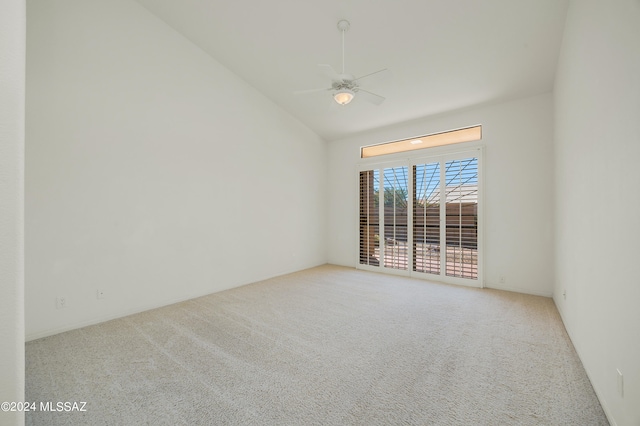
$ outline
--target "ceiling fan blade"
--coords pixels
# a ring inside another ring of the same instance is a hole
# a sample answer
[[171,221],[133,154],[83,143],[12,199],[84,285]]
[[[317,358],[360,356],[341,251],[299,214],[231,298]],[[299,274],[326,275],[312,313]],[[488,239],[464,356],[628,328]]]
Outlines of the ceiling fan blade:
[[354,82],[358,82],[360,84],[368,85],[376,81],[380,81],[381,80],[390,78],[391,74],[390,70],[386,69],[382,69],[355,79],[354,78]]
[[327,64],[318,64],[318,66],[320,70],[323,74],[324,75],[328,77],[333,81],[338,80],[340,80],[340,76],[334,69],[331,65]]
[[319,92],[332,90],[332,88],[319,88],[321,89],[316,89],[300,90],[294,91],[293,94],[297,95],[301,95],[314,93]]
[[360,88],[358,88],[356,97],[360,96],[365,100],[376,105],[380,105],[385,99],[385,97],[376,94]]

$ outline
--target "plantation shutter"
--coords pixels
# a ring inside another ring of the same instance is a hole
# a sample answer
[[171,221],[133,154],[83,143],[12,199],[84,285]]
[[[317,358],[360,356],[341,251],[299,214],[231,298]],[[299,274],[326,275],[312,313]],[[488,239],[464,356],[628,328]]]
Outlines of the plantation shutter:
[[383,244],[384,248],[383,256],[384,266],[388,268],[404,270],[408,269],[408,167],[399,167],[385,168],[383,173],[384,175],[384,240]]
[[363,265],[379,266],[380,257],[379,248],[379,170],[368,170],[360,172],[360,183],[359,190],[360,194],[359,213],[359,263]]
[[446,230],[445,236],[446,246],[446,276],[477,279],[477,260],[478,236],[477,232],[478,220],[478,158],[469,158],[467,159],[450,161],[446,163],[446,170],[445,174],[446,182],[445,192]]
[[413,266],[413,271],[440,275],[440,166],[438,162],[413,166],[414,191],[413,198],[413,249],[414,253]]

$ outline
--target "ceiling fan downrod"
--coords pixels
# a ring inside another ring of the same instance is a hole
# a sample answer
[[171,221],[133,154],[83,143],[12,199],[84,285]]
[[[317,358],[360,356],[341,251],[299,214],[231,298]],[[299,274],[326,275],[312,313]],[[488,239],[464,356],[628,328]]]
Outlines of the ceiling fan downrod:
[[337,28],[341,31],[342,35],[342,69],[341,73],[344,74],[345,72],[345,32],[349,30],[350,26],[350,25],[349,21],[343,19],[337,22]]

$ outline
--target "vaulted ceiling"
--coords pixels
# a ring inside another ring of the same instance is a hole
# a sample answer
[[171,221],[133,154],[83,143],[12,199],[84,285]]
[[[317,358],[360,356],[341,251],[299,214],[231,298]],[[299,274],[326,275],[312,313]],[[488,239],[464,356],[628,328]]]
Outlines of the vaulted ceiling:
[[[477,105],[519,98],[552,91],[568,0],[329,0],[315,1],[299,0],[241,1],[219,0],[136,0],[142,5],[328,141],[380,127]],[[366,88],[387,98],[380,106],[366,102],[359,96],[348,106],[337,106],[328,91],[296,96],[294,90],[330,87],[330,80],[318,70],[317,64],[328,64],[341,71],[341,34],[336,25],[340,19],[347,19],[352,24],[345,36],[346,72],[357,77],[387,67],[391,72],[392,78],[373,83]]]

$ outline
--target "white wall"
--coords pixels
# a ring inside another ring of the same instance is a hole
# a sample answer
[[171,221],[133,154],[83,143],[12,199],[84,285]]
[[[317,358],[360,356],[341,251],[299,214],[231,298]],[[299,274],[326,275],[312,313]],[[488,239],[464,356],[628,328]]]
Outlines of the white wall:
[[[209,293],[326,262],[326,144],[319,137],[132,0],[35,0],[28,2],[27,55],[26,210],[26,327],[28,339]],[[55,296],[66,296],[67,308],[55,309]],[[97,300],[96,289],[104,289],[105,299]]]
[[[24,397],[25,368],[24,355],[24,275],[23,252],[24,231],[23,216],[24,192],[24,132],[25,114],[24,110],[25,84],[25,42],[26,20],[24,0],[10,0],[0,3],[0,343],[0,402],[11,401],[23,401]],[[24,424],[24,413],[0,411],[0,424],[9,426]]]
[[[583,0],[572,2],[569,9],[555,86],[556,168],[556,238],[557,268],[554,298],[570,335],[610,420],[617,425],[640,425],[640,125],[640,0]],[[624,398],[617,393],[617,368],[624,375]],[[566,290],[566,300],[561,294]]]
[[[483,126],[485,189],[485,286],[541,295],[551,296],[553,287],[553,164],[552,95],[546,94],[512,102],[475,108],[415,121],[329,143],[329,262],[347,266],[356,266],[358,229],[357,220],[357,184],[356,165],[360,162],[359,149],[363,146],[479,124]],[[501,275],[505,275],[505,284],[498,283]],[[479,143],[469,143],[464,146],[475,146]],[[454,149],[462,149],[461,144]]]

